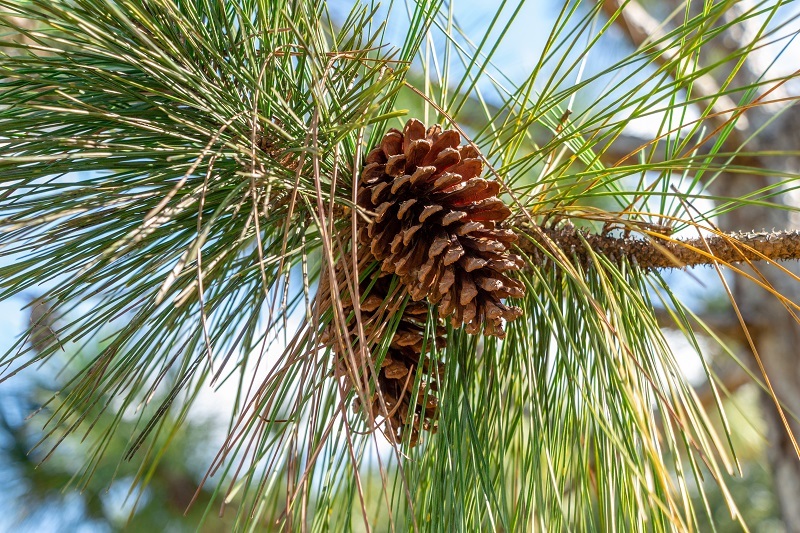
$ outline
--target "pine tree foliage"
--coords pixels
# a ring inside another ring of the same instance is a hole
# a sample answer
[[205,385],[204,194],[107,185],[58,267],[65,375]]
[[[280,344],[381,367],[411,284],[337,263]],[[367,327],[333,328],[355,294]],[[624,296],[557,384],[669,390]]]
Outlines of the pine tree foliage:
[[[86,441],[87,473],[103,457],[114,434],[135,419],[123,460],[158,464],[161,449],[200,395],[226,381],[238,384],[225,440],[204,481],[217,487],[207,518],[234,499],[236,528],[455,530],[684,530],[711,510],[694,507],[688,495],[710,476],[721,484],[738,466],[726,434],[718,434],[679,368],[654,315],[654,306],[666,306],[695,347],[686,309],[660,274],[625,256],[592,249],[590,236],[632,234],[656,245],[682,230],[715,232],[712,217],[746,204],[764,204],[794,186],[795,175],[774,173],[774,183],[746,198],[710,197],[705,186],[722,171],[765,173],[747,165],[747,144],[729,153],[721,148],[749,107],[767,104],[770,88],[790,81],[768,71],[753,86],[723,86],[713,98],[695,97],[692,85],[710,71],[737,70],[751,51],[796,35],[796,20],[781,18],[781,2],[763,2],[731,19],[722,17],[732,2],[708,3],[700,16],[677,13],[678,27],[625,57],[597,62],[613,28],[594,2],[563,2],[538,57],[522,79],[510,79],[496,63],[503,43],[524,6],[500,5],[477,40],[460,25],[459,4],[425,0],[389,7],[361,3],[332,17],[325,3],[306,0],[0,0],[0,255],[0,299],[43,286],[61,324],[48,348],[33,351],[24,336],[1,360],[4,380],[111,326],[112,340],[50,402],[45,449],[56,447],[65,434],[87,432],[106,411],[116,415]],[[437,381],[436,433],[426,432],[412,448],[412,432],[401,432],[395,445],[382,437],[388,419],[411,421],[415,408],[399,416],[381,392],[380,370],[411,299],[383,300],[381,328],[368,328],[359,310],[376,284],[360,260],[359,234],[376,216],[357,196],[367,154],[392,127],[401,129],[410,117],[458,131],[482,156],[486,179],[495,180],[520,241],[512,248],[525,265],[514,278],[525,289],[507,295],[521,316],[505,324],[505,340],[449,324],[441,345],[437,305],[430,304],[417,322],[431,365],[410,365],[403,394],[424,403],[431,380]],[[745,18],[764,20],[749,47],[722,57],[705,57],[704,44]],[[656,124],[652,142],[615,156],[628,128],[638,118]],[[567,228],[574,244],[561,247],[547,232]],[[724,96],[738,106],[720,115],[716,101]],[[735,517],[736,501],[725,499]]]

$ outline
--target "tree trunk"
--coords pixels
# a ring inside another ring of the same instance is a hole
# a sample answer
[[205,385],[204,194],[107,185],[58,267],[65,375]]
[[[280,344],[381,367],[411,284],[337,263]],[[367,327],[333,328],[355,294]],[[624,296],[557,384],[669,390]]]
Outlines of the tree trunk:
[[[792,417],[800,415],[800,320],[798,314],[773,294],[741,276],[735,276],[732,281],[734,298],[748,332],[753,350],[752,365],[757,375],[765,374],[768,385],[774,394],[763,393],[762,406],[768,429],[768,457],[774,478],[775,490],[787,532],[800,533],[800,460],[794,435],[800,436],[800,423]],[[740,148],[741,143],[769,121],[774,120],[744,148],[749,154],[762,150],[796,152],[800,142],[797,126],[800,112],[790,104],[752,107],[745,114],[746,121],[739,121],[724,150],[728,153]],[[722,231],[740,231],[770,229],[790,230],[798,226],[797,216],[787,210],[775,207],[746,206],[720,216],[719,227]],[[729,197],[745,197],[754,191],[775,183],[778,178],[738,173],[727,173],[719,176],[710,187],[712,194]],[[707,57],[721,57],[748,46],[758,33],[761,22],[758,18],[751,18],[727,28],[724,37],[707,43],[706,47],[717,47],[719,54],[708,53]],[[616,22],[636,47],[641,46],[659,27],[642,7],[631,1]],[[775,291],[795,303],[800,303],[800,282],[776,267],[761,262],[756,264],[757,271],[744,265],[741,269],[772,286]],[[790,155],[750,158],[736,163],[794,175],[798,175],[798,159]],[[739,86],[755,82],[764,71],[764,63],[759,64],[757,55],[748,58],[734,80]],[[758,93],[775,100],[787,96],[784,86],[777,84],[765,87]],[[729,12],[743,12],[754,7],[753,1],[744,0],[732,5]],[[612,16],[623,3],[617,0],[603,0],[603,9]],[[795,193],[786,193],[772,200],[775,204],[796,205],[792,197]],[[714,97],[713,91],[703,94],[703,86],[694,84],[693,97]],[[796,274],[800,271],[796,262],[781,265]],[[709,123],[729,119],[729,114],[709,118]],[[669,0],[667,9],[678,8],[683,2]],[[666,53],[657,61],[663,65],[670,60]],[[775,397],[784,405],[783,411],[778,407]],[[720,77],[729,74],[717,68]]]
[[[795,436],[800,435],[800,423],[792,417],[800,412],[800,365],[798,359],[800,343],[800,326],[797,313],[789,309],[774,295],[737,275],[733,283],[733,294],[755,347],[751,364],[757,375],[764,372],[775,397],[767,393],[762,394],[761,402],[768,430],[768,457],[773,475],[775,491],[787,532],[800,533],[800,461],[794,440],[788,430]],[[777,208],[748,206],[731,212],[720,219],[721,229],[751,227],[793,227],[791,212]],[[786,273],[759,262],[756,270],[744,266],[744,271],[758,277],[762,276],[776,291],[796,303],[800,302],[800,284]],[[768,184],[768,177],[727,174],[718,186],[732,196],[742,196]],[[800,117],[792,108],[771,131],[770,143],[780,143],[785,150],[787,140],[793,140],[793,124]],[[775,158],[761,163],[775,170],[797,171],[793,161],[788,158]],[[795,274],[800,273],[796,261],[784,266]],[[784,405],[783,413],[776,404],[776,397]]]

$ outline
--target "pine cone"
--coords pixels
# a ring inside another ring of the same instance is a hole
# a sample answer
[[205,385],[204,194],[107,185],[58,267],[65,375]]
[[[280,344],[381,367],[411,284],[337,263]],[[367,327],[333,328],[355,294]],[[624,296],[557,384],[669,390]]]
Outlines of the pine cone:
[[[408,302],[379,371],[378,382],[387,409],[390,414],[386,431],[389,441],[403,442],[406,432],[411,431],[410,446],[417,445],[422,429],[435,433],[438,402],[439,379],[444,373],[444,364],[432,361],[428,356],[433,344],[440,350],[445,346],[445,328],[441,325],[437,326],[435,340],[428,339],[428,345],[423,346],[425,338],[424,331],[429,306],[422,302]],[[381,316],[380,308],[389,291],[391,276],[380,277],[361,306],[362,317],[375,328],[379,324],[386,324],[388,316]],[[422,365],[423,376],[416,400],[413,396],[414,380],[418,366]],[[372,399],[372,408],[375,413],[381,412],[380,402],[376,394]],[[353,406],[356,411],[361,408],[357,400]],[[415,410],[409,422],[408,415],[411,408]]]
[[279,143],[275,141],[275,136],[270,136],[266,130],[260,130],[256,136],[255,141],[256,147],[276,161],[285,168],[292,171],[296,171],[299,166],[300,161],[296,153],[289,151]]
[[[417,445],[422,429],[435,433],[438,401],[436,393],[439,388],[438,376],[443,375],[444,369],[443,364],[431,360],[428,356],[433,344],[440,349],[446,345],[444,326],[438,325],[435,340],[428,339],[425,347],[425,326],[429,307],[424,302],[408,302],[380,367],[376,369],[378,376],[377,382],[389,415],[384,432],[390,442],[402,442],[407,432],[411,432],[410,442],[412,446]],[[381,275],[370,289],[373,279],[369,278],[360,283],[361,304],[360,310],[364,334],[374,365],[378,350],[377,344],[383,337],[383,333],[393,315],[399,308],[406,293],[403,287],[391,294],[391,276]],[[348,327],[351,346],[355,354],[364,355],[354,317],[350,317]],[[412,395],[415,376],[419,365],[422,365],[423,378],[416,401]],[[344,355],[340,354],[339,366],[341,374],[345,375],[352,388],[354,380],[343,359]],[[371,399],[373,413],[378,415],[384,411],[376,392]],[[348,317],[352,311],[352,301],[345,295],[344,310]],[[329,345],[334,339],[330,332],[326,332],[322,341]],[[362,408],[357,398],[352,408],[357,412]],[[413,405],[414,412],[409,423],[408,414]]]
[[512,213],[497,196],[500,190],[499,183],[481,178],[482,162],[477,151],[469,145],[459,145],[461,137],[455,130],[443,130],[437,124],[426,130],[421,121],[410,119],[402,132],[392,128],[385,134],[380,144],[367,155],[358,196],[359,206],[375,214],[370,223],[360,231],[359,239],[382,264],[382,271],[398,274],[415,302],[425,298],[438,305],[440,316],[449,317],[454,328],[465,324],[468,332],[504,337],[502,320],[512,321],[522,314],[519,308],[505,305],[501,299],[524,296],[524,285],[506,274],[521,268],[523,259],[508,250],[517,237],[513,231],[501,228],[499,224]]

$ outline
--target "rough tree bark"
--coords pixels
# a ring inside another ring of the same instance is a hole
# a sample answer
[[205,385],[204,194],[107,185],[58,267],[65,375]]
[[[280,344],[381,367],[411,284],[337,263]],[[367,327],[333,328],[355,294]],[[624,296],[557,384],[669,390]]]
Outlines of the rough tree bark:
[[800,259],[800,231],[750,232],[741,232],[685,239],[674,239],[654,233],[647,238],[603,235],[580,231],[572,227],[554,229],[517,222],[514,226],[518,234],[526,235],[519,245],[533,265],[546,266],[550,261],[548,254],[551,250],[563,253],[570,262],[586,267],[592,262],[591,254],[600,254],[607,260],[619,264],[624,260],[645,270],[692,267],[692,266],[720,264],[729,265],[763,260],[776,261]]

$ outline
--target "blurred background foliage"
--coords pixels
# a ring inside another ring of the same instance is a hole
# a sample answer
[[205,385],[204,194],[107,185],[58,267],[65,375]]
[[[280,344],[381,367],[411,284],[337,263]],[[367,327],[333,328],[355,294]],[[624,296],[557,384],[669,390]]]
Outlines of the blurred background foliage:
[[[72,369],[81,368],[110,340],[97,336],[81,346],[69,345],[61,355],[61,372],[41,369],[24,373],[24,378],[0,392],[0,469],[5,487],[0,503],[6,509],[4,526],[27,531],[62,530],[111,531],[190,531],[199,523],[214,495],[208,487],[200,488],[205,466],[219,445],[219,432],[216,427],[221,422],[201,413],[193,413],[179,431],[160,435],[143,461],[124,460],[131,436],[135,433],[136,419],[124,419],[119,423],[120,431],[107,438],[101,438],[100,432],[117,416],[118,399],[107,395],[87,411],[83,420],[72,419],[66,422],[77,426],[75,432],[54,438],[52,402],[60,394],[68,394],[74,384],[66,381]],[[29,341],[39,350],[55,340],[41,323]],[[231,521],[215,517],[200,530],[207,531],[228,531]],[[46,306],[40,299],[31,302],[32,323],[42,316],[37,311]],[[86,460],[87,454],[97,454],[89,471]],[[61,439],[57,450],[52,444]]]

